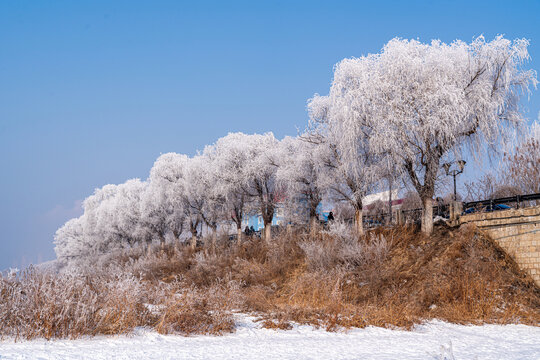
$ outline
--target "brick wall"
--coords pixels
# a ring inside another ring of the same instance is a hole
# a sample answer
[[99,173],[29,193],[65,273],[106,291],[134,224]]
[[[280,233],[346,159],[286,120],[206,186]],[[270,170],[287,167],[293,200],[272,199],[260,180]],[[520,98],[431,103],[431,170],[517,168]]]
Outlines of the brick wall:
[[470,214],[461,216],[459,220],[461,224],[470,223],[474,224],[484,231],[504,249],[509,255],[513,257],[519,266],[530,274],[538,286],[540,286],[540,206],[536,206],[522,209],[515,209],[485,213]]

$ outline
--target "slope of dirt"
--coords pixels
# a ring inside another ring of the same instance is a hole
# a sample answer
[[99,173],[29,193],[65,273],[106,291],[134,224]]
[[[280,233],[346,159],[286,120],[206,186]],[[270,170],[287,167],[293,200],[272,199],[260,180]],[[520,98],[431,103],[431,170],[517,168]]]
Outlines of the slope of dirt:
[[528,275],[521,271],[515,261],[487,236],[472,227],[452,229],[440,224],[435,230],[434,234],[428,238],[416,232],[397,237],[388,257],[381,268],[385,275],[380,282],[380,292],[384,298],[395,298],[413,308],[417,312],[430,317],[437,317],[456,322],[503,322],[523,321],[537,324],[540,319],[540,290]]
[[540,325],[540,290],[528,275],[521,271],[515,262],[489,238],[471,226],[454,229],[439,224],[430,238],[425,236],[415,229],[407,228],[377,231],[377,237],[382,236],[388,241],[388,250],[385,258],[342,269],[330,269],[311,274],[302,268],[297,268],[286,281],[273,302],[279,315],[274,324],[286,323],[287,319],[324,325],[330,328],[337,326],[363,326],[368,325],[409,327],[413,324],[435,318],[457,323],[523,323]]

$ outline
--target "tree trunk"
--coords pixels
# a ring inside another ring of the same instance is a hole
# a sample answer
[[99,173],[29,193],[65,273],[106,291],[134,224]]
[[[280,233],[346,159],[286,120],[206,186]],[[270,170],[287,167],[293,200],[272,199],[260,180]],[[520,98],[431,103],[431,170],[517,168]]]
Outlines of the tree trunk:
[[310,220],[310,230],[311,236],[315,236],[316,233],[318,229],[319,221],[318,223],[319,218],[317,212],[317,208],[320,202],[319,197],[314,195],[315,194],[311,193],[309,199],[310,197],[310,208],[309,212]]
[[363,220],[363,212],[362,208],[358,209],[355,209],[355,216],[354,220],[355,230],[357,234],[357,235],[362,236],[364,235]]
[[311,236],[315,236],[317,231],[318,225],[318,218],[313,216],[311,217],[310,218],[310,232]]
[[265,241],[270,242],[272,238],[271,231],[271,223],[267,223],[269,224],[265,224],[264,229],[264,237]]
[[243,232],[241,227],[237,227],[237,243],[239,246],[242,242]]
[[[197,229],[199,224],[199,220],[196,220],[194,223],[192,219],[190,222],[190,231],[192,235],[191,240],[191,245],[192,249],[195,249],[197,244],[197,233],[198,233]],[[201,234],[202,232],[202,226],[201,228]]]
[[422,205],[423,209],[421,219],[421,231],[429,236],[433,230],[433,199],[436,180],[439,168],[440,160],[445,150],[439,146],[432,150],[428,145],[427,147],[428,151],[426,152],[427,160],[425,167],[424,184],[421,183],[415,171],[413,162],[409,160],[405,163],[405,167],[413,184],[417,191],[422,201]]
[[[259,198],[260,209],[264,224],[264,238],[267,242],[271,241],[272,236],[271,233],[271,226],[274,215],[275,207],[273,196],[268,190],[268,185],[266,182],[263,184],[259,183],[257,184],[258,190],[257,190]],[[263,190],[265,187],[266,191]]]
[[212,228],[212,245],[211,245],[214,249],[217,244],[217,228]]
[[239,245],[242,243],[243,239],[242,223],[243,213],[243,194],[241,198],[242,199],[240,204],[239,205],[235,205],[234,210],[234,215],[232,219],[236,225],[237,229],[237,244]]
[[179,250],[180,244],[180,232],[176,230],[173,230],[173,235],[175,240],[174,241],[174,246],[176,246]]
[[190,244],[192,249],[195,249],[197,245],[197,229],[192,227],[191,231],[192,235],[191,237]]
[[422,198],[423,207],[421,223],[421,231],[426,234],[429,235],[432,233],[433,229],[433,200],[431,197],[427,197],[423,199]]
[[165,244],[165,238],[163,233],[159,232],[158,235],[160,243],[160,246],[163,248]]

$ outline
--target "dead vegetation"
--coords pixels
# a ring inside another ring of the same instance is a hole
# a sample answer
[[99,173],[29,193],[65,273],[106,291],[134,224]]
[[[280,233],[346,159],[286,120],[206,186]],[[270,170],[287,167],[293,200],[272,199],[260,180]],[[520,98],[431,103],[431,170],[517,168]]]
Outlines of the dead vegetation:
[[90,268],[66,271],[60,274],[42,273],[29,269],[16,276],[6,275],[0,278],[0,334],[4,337],[29,338],[42,337],[46,338],[77,337],[84,335],[127,333],[137,326],[151,327],[162,333],[199,334],[220,334],[234,330],[233,311],[252,312],[259,315],[265,328],[289,329],[292,322],[310,324],[332,330],[344,327],[364,327],[368,325],[409,328],[413,325],[434,318],[456,323],[511,323],[540,324],[540,290],[499,247],[472,228],[451,229],[440,225],[430,238],[410,227],[378,230],[359,240],[346,230],[337,227],[328,231],[321,231],[314,236],[302,233],[282,234],[270,243],[257,239],[250,239],[239,245],[224,240],[213,247],[203,247],[194,251],[188,247],[173,245],[148,250],[139,248],[116,254]]

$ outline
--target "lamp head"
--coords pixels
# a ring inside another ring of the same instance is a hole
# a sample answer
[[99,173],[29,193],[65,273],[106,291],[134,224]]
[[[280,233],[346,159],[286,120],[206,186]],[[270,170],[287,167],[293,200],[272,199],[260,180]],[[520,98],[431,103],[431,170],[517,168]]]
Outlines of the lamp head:
[[466,163],[466,161],[464,160],[459,160],[457,161],[460,171],[463,171],[464,167]]
[[449,176],[449,170],[451,165],[450,163],[446,163],[442,165],[445,170],[447,176],[448,174]]

